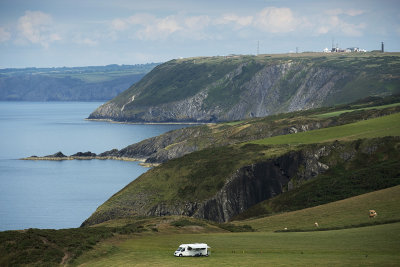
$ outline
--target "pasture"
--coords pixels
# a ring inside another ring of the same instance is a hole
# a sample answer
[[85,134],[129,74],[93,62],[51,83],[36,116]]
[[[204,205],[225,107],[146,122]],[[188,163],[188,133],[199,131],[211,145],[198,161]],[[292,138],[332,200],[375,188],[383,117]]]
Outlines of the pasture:
[[[334,266],[397,266],[400,261],[400,223],[382,225],[342,230],[309,232],[284,233],[264,232],[240,233],[186,234],[152,233],[133,235],[124,240],[112,239],[101,243],[93,250],[86,253],[75,261],[74,266]],[[211,257],[182,258],[173,256],[174,250],[182,243],[190,243],[193,242],[206,242],[211,248]]]
[[[205,227],[190,225],[182,227],[172,227],[170,222],[177,218],[167,217],[157,222],[158,231],[145,232],[126,236],[117,235],[96,245],[93,250],[86,252],[74,262],[72,266],[289,266],[370,266],[374,265],[383,266],[397,266],[400,261],[400,222],[339,230],[300,232],[273,232],[286,226],[290,229],[297,228],[303,230],[315,230],[314,221],[318,221],[321,227],[348,227],[360,225],[364,223],[382,223],[399,220],[400,216],[399,200],[400,186],[386,189],[308,209],[280,214],[269,217],[233,222],[238,225],[249,224],[258,232],[233,233],[225,232],[209,226]],[[205,242],[211,247],[211,256],[198,258],[178,258],[173,256],[174,251],[181,243],[197,243]],[[377,209],[378,217],[374,219],[368,219],[368,211],[372,208]]]

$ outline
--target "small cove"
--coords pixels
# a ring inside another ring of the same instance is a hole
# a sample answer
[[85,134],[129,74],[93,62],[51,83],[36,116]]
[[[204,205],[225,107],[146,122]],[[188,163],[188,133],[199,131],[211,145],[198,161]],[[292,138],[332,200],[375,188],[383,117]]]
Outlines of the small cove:
[[102,103],[96,102],[0,102],[0,231],[33,228],[51,228],[55,229],[77,227],[101,204],[114,194],[147,170],[136,162],[129,162],[113,160],[80,160],[58,161],[26,161],[18,159],[34,155],[49,155],[61,150],[65,155],[70,155],[79,151],[99,153],[115,148],[119,149],[147,138],[161,134],[165,132],[187,126],[183,124],[178,125],[172,124],[165,125],[153,124],[120,124],[96,121],[90,121],[84,120],[92,111]]

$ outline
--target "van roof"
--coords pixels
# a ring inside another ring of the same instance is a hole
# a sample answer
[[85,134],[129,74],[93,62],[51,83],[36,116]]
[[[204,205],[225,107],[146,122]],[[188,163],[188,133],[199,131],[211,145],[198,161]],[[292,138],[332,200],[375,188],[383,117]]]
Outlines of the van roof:
[[180,247],[185,246],[189,246],[193,248],[211,248],[205,243],[194,243],[190,244],[181,244]]

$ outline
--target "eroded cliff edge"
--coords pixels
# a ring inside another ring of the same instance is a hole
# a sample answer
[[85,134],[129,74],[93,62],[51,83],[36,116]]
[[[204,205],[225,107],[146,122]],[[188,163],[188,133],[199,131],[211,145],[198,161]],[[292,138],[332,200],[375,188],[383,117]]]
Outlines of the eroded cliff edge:
[[[183,215],[212,220],[218,222],[225,222],[257,203],[298,187],[308,180],[316,178],[322,173],[329,173],[330,169],[340,166],[350,166],[360,160],[376,160],[379,150],[379,157],[399,156],[400,141],[399,137],[386,137],[386,138],[358,140],[350,142],[340,142],[336,141],[328,144],[310,145],[304,146],[270,158],[267,151],[275,151],[277,147],[269,147],[255,146],[243,148],[261,155],[259,160],[253,164],[242,166],[221,179],[207,180],[206,170],[196,170],[205,173],[204,181],[200,180],[181,166],[177,166],[175,160],[170,161],[162,166],[151,170],[152,173],[143,175],[116,194],[96,210],[94,214],[84,222],[82,226],[97,224],[107,220],[141,215],[141,216]],[[170,176],[169,167],[178,173],[179,179],[169,183],[174,178]],[[208,163],[197,167],[201,168],[213,163]],[[196,152],[187,156],[192,158]],[[164,166],[172,163],[175,166]],[[198,182],[197,187],[192,186]],[[203,192],[199,192],[200,188]]]

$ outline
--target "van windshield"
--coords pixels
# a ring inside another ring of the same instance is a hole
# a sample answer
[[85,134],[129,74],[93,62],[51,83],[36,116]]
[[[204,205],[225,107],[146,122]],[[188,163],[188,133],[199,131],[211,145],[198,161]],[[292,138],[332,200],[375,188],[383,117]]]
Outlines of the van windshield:
[[181,251],[183,248],[184,247],[178,247],[177,251]]

